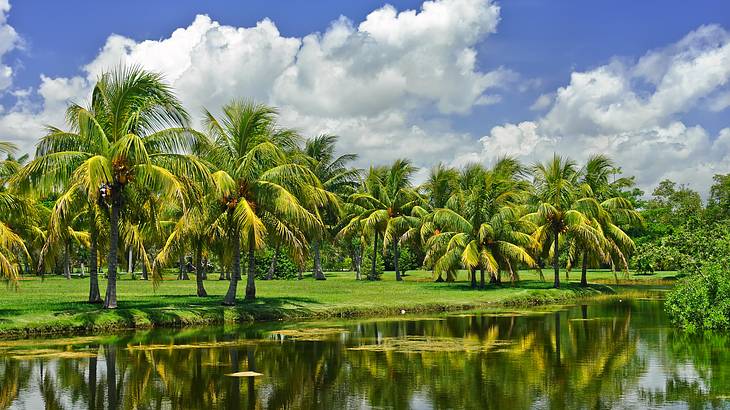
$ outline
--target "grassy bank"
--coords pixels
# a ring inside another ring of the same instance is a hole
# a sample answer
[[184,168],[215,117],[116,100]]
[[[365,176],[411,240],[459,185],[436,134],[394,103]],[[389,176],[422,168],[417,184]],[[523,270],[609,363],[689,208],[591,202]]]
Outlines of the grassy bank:
[[[259,320],[277,320],[315,318],[390,315],[404,310],[410,313],[514,305],[523,306],[562,302],[581,297],[611,292],[611,288],[600,283],[583,289],[574,282],[580,276],[574,273],[561,289],[551,289],[551,280],[541,281],[534,272],[522,272],[522,281],[513,287],[508,284],[483,290],[471,290],[467,282],[447,283],[433,283],[429,272],[410,272],[403,283],[394,282],[392,273],[386,273],[381,282],[355,281],[353,272],[328,274],[328,281],[316,281],[307,275],[303,281],[257,281],[258,298],[255,303],[240,302],[237,307],[227,308],[220,305],[228,285],[226,281],[207,280],[205,286],[210,296],[206,298],[195,297],[195,281],[164,280],[155,292],[150,282],[122,278],[118,283],[119,308],[110,312],[85,302],[88,290],[88,278],[65,279],[57,277],[23,279],[17,290],[0,289],[0,336],[20,336],[46,333],[99,332],[122,329],[214,324]],[[653,276],[634,276],[622,279],[623,283],[636,284],[671,276],[665,273]],[[608,271],[591,271],[590,281],[602,283],[614,282],[614,276]],[[238,286],[242,294],[245,281]],[[102,294],[106,283],[101,280]]]

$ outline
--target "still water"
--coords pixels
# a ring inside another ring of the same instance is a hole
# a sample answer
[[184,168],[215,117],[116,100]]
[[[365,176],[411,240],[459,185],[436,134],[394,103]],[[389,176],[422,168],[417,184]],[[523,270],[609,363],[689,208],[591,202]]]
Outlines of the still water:
[[172,408],[191,409],[224,408],[276,409],[283,408],[361,409],[376,408],[413,409],[644,408],[730,408],[730,336],[719,334],[687,335],[671,327],[658,300],[638,298],[607,301],[533,311],[459,314],[391,319],[290,324],[260,324],[241,327],[152,331],[105,337],[82,337],[29,341],[0,341],[0,409],[78,408],[83,409],[131,408],[148,409]]

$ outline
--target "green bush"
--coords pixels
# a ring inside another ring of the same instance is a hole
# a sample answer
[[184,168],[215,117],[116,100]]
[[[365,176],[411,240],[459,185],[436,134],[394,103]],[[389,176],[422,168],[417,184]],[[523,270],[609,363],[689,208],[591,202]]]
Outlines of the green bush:
[[637,246],[636,251],[631,260],[631,265],[636,272],[640,274],[652,274],[656,271],[663,271],[678,270],[683,267],[683,262],[688,258],[675,247],[662,244],[658,245],[651,243],[645,243]]
[[[399,270],[402,272],[415,269],[418,267],[415,262],[411,249],[407,246],[401,246],[399,250]],[[393,271],[394,269],[392,248],[390,247],[385,251],[384,269],[389,271]]]
[[718,264],[708,264],[703,267],[700,272],[688,276],[680,281],[668,295],[665,304],[665,310],[673,322],[679,326],[689,331],[694,331],[700,329],[730,329],[730,271]]
[[[298,274],[298,270],[297,266],[285,252],[280,251],[278,257],[273,279],[292,279],[296,278]],[[274,254],[274,250],[268,248],[256,254],[256,279],[264,279],[268,273],[272,259]],[[245,261],[241,269],[246,269]]]
[[[370,277],[371,273],[372,265],[372,247],[368,247],[370,248],[366,248],[362,261],[362,272],[363,276]],[[378,252],[376,262],[376,279],[379,279],[385,270],[385,265],[383,256],[381,252]]]

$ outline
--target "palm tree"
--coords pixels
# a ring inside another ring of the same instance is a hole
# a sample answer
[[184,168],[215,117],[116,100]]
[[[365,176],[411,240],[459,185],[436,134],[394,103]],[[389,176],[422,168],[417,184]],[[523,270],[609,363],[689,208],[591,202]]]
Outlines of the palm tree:
[[[405,231],[400,239],[402,243],[408,243],[416,249],[425,249],[425,254],[423,262],[424,266],[430,267],[435,275],[438,275],[436,282],[443,282],[443,271],[435,272],[433,263],[441,257],[444,250],[443,246],[427,247],[428,239],[443,230],[433,222],[433,210],[446,207],[449,200],[460,188],[460,176],[458,170],[440,163],[431,169],[428,180],[418,188],[419,193],[425,200],[419,205],[414,206],[411,210],[410,215],[416,218],[410,228]],[[455,280],[456,270],[448,270],[447,275],[447,281]]]
[[545,163],[537,163],[532,167],[534,180],[531,204],[534,210],[531,214],[525,216],[525,219],[537,225],[534,235],[535,240],[542,244],[551,243],[550,253],[553,258],[554,280],[554,287],[559,289],[560,283],[559,271],[560,243],[561,234],[568,234],[586,244],[591,244],[594,249],[600,248],[602,240],[600,233],[590,224],[590,218],[599,211],[595,200],[591,198],[581,197],[579,180],[580,174],[574,161],[556,155]]
[[435,270],[439,272],[455,271],[460,265],[466,267],[471,273],[471,287],[476,287],[476,268],[481,272],[481,287],[485,286],[485,271],[489,272],[493,282],[498,282],[499,272],[503,269],[509,271],[513,283],[517,278],[512,263],[521,263],[534,267],[535,263],[526,248],[533,246],[532,239],[527,232],[529,226],[520,220],[523,211],[520,204],[525,195],[525,182],[521,180],[522,168],[516,160],[509,158],[503,158],[489,171],[477,165],[467,167],[462,174],[462,187],[448,201],[448,207],[436,209],[432,217],[433,223],[444,229],[429,239],[428,247],[442,248],[435,263]]
[[439,163],[431,169],[428,180],[421,187],[424,193],[424,197],[428,198],[429,205],[432,209],[445,208],[450,198],[460,190],[460,175],[458,170],[454,168],[448,167],[441,163]]
[[[595,201],[596,212],[591,218],[591,224],[600,234],[602,239],[601,243],[584,243],[580,237],[571,238],[568,262],[570,267],[577,258],[581,257],[581,286],[587,286],[587,269],[589,261],[610,263],[612,267],[620,265],[624,271],[628,271],[628,257],[634,249],[634,242],[624,231],[620,226],[625,225],[631,226],[641,223],[641,216],[633,207],[630,201],[620,195],[618,187],[623,186],[628,182],[624,178],[611,182],[610,177],[615,174],[617,168],[611,159],[603,155],[593,155],[588,160],[581,173],[581,197]],[[599,244],[603,248],[595,248]]]
[[[120,226],[128,204],[126,200],[131,190],[144,189],[159,195],[184,201],[186,188],[179,176],[183,174],[195,179],[206,179],[208,170],[193,156],[184,153],[197,141],[197,135],[187,127],[188,115],[175,95],[159,74],[146,71],[138,67],[121,67],[101,75],[94,88],[89,108],[74,104],[67,109],[68,131],[52,126],[37,145],[36,157],[19,175],[19,180],[43,191],[59,189],[85,193],[89,203],[101,202],[109,211],[108,279],[104,307],[112,309],[117,307],[116,284]],[[144,263],[149,264],[148,258],[143,254]]]
[[417,222],[417,218],[410,215],[411,209],[422,202],[421,198],[411,184],[411,178],[417,169],[407,159],[398,159],[390,167],[371,167],[369,172],[363,184],[363,190],[350,196],[349,201],[359,207],[359,214],[351,220],[349,224],[343,228],[343,235],[358,228],[367,230],[373,237],[373,250],[371,274],[368,276],[371,280],[376,278],[376,259],[379,235],[383,234],[383,247],[392,244],[396,281],[402,280],[398,264],[399,254],[399,244],[401,236]]
[[242,240],[248,251],[248,273],[245,300],[255,300],[255,252],[263,246],[267,237],[276,238],[276,242],[286,245],[295,260],[303,261],[307,244],[304,232],[316,232],[322,229],[322,222],[301,203],[325,203],[319,195],[323,187],[314,174],[307,168],[292,162],[288,153],[295,150],[298,137],[293,131],[276,127],[276,110],[267,106],[243,101],[232,101],[223,107],[223,114],[219,119],[206,110],[205,124],[212,141],[202,152],[203,157],[211,164],[215,171],[212,175],[216,199],[220,202],[218,223],[223,226],[233,251],[233,273],[223,304],[235,305],[237,281],[240,277],[240,249]]
[[12,155],[17,151],[17,147],[11,143],[0,141],[0,154],[7,155],[5,159],[0,159],[0,277],[15,283],[18,277],[20,263],[20,257],[31,258],[23,240],[13,225],[20,223],[30,216],[31,206],[27,199],[10,192],[8,188],[8,180],[19,171],[19,164]]
[[202,187],[198,187],[201,199],[184,210],[181,217],[177,220],[155,260],[155,267],[167,264],[176,251],[181,253],[182,247],[186,245],[193,249],[193,260],[195,264],[197,296],[202,297],[208,296],[203,283],[204,275],[204,265],[203,260],[204,254],[209,249],[209,245],[215,238],[217,221],[220,217],[219,204],[215,195],[211,192],[204,196]]
[[[354,192],[359,178],[359,171],[346,165],[357,159],[357,155],[353,154],[335,155],[335,149],[338,136],[324,134],[307,140],[303,152],[305,154],[304,163],[319,180],[326,192],[331,194],[331,206],[319,210],[315,207],[312,211],[318,214],[328,228],[324,233],[331,235],[331,228],[337,225],[340,209],[338,202]],[[322,269],[320,251],[321,243],[324,238],[314,237],[312,241],[313,259],[313,277],[318,280],[325,280],[326,278]]]

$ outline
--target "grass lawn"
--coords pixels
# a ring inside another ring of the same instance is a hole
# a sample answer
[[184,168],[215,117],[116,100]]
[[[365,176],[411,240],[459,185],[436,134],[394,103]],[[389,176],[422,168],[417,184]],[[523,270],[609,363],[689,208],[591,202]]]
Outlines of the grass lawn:
[[[573,271],[561,289],[552,289],[552,271],[543,270],[547,280],[541,281],[535,272],[521,272],[521,281],[513,287],[507,282],[502,287],[490,287],[484,290],[471,290],[463,271],[457,283],[434,283],[428,271],[409,271],[403,283],[395,282],[393,272],[386,272],[380,282],[355,281],[353,272],[328,273],[328,281],[316,281],[306,274],[304,280],[257,281],[257,302],[251,303],[239,302],[239,306],[228,308],[220,305],[229,282],[215,280],[218,274],[211,274],[205,284],[209,298],[196,298],[194,274],[189,281],[163,280],[155,291],[151,282],[130,279],[123,274],[118,282],[118,310],[105,311],[98,306],[85,303],[88,291],[88,277],[68,280],[61,277],[25,278],[20,281],[18,289],[0,288],[0,336],[21,336],[34,333],[84,332],[118,329],[209,324],[253,320],[271,320],[303,318],[390,315],[401,311],[416,312],[451,310],[506,305],[531,305],[560,302],[611,291],[605,284],[616,284],[611,271],[589,271],[589,281],[596,283],[588,288],[580,288],[577,284],[581,273]],[[661,284],[674,276],[675,272],[662,272],[649,276],[619,276],[623,285]],[[246,277],[239,284],[239,295],[242,299]],[[100,278],[102,297],[107,282]],[[566,280],[563,272],[560,279]]]

